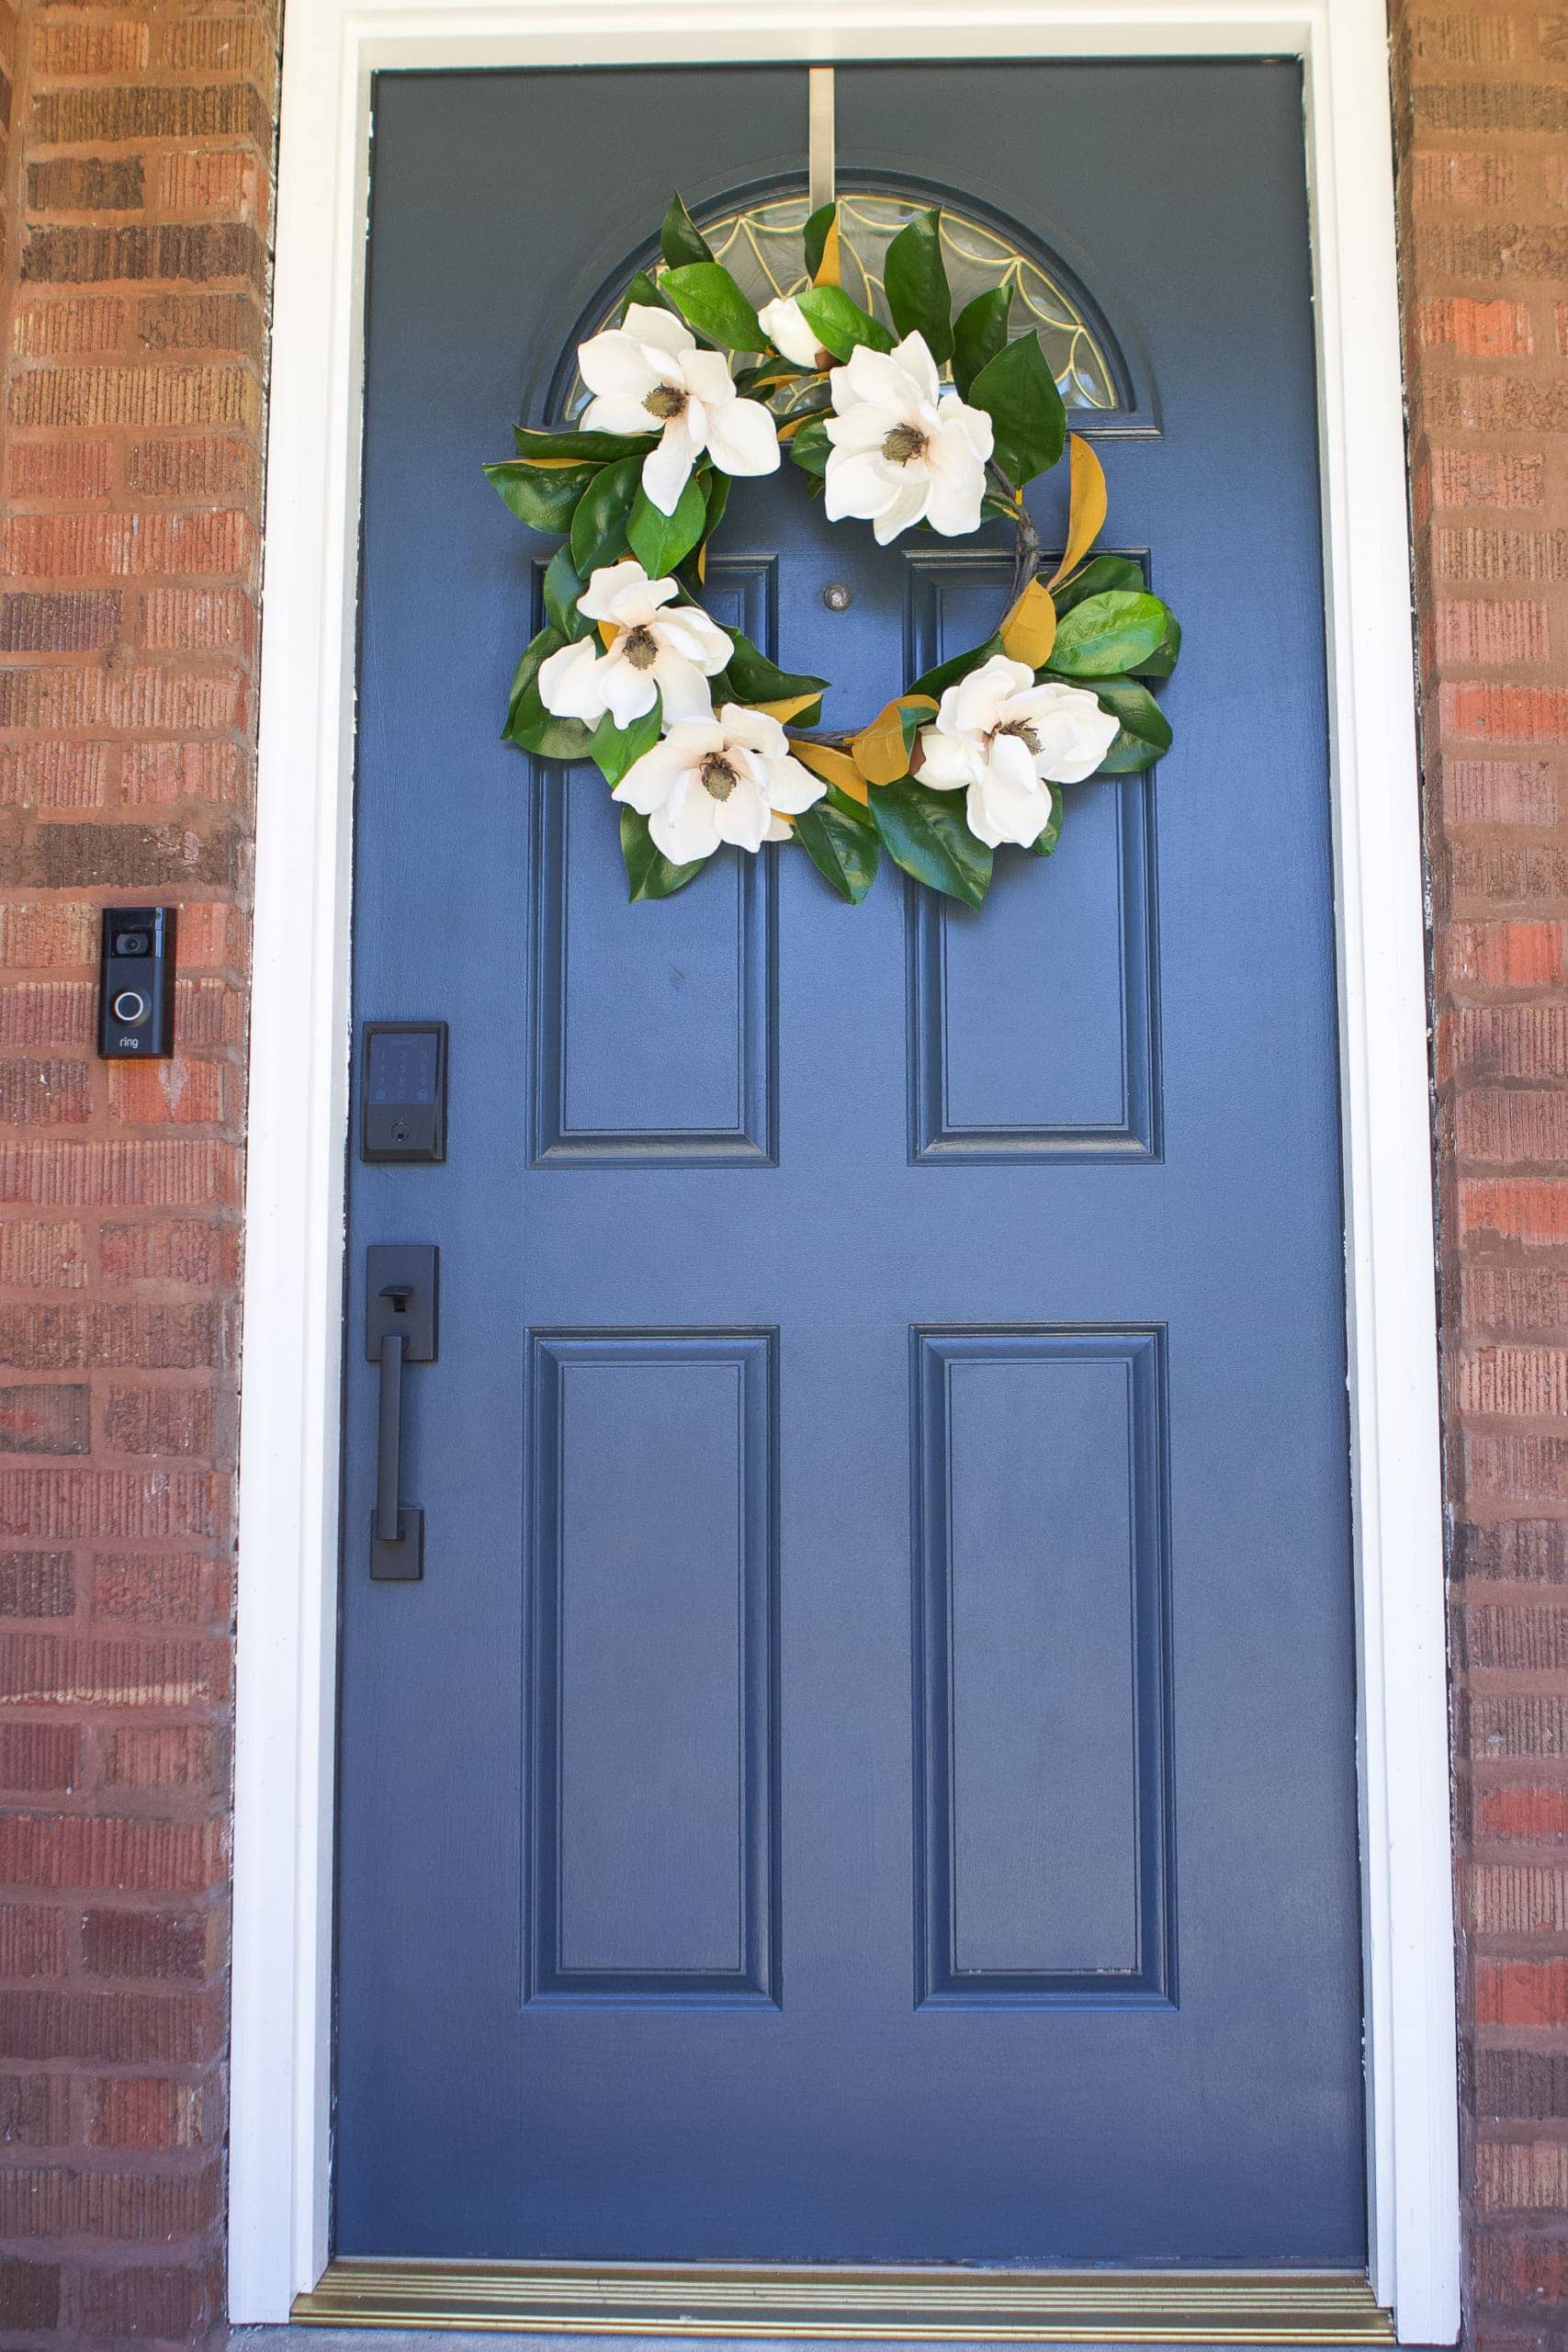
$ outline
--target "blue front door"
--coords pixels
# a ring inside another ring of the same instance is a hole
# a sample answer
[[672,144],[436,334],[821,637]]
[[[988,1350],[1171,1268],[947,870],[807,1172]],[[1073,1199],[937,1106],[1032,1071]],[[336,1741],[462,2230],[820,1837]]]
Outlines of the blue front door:
[[[596,771],[535,770],[497,736],[548,551],[506,515],[479,470],[545,402],[579,322],[680,187],[695,208],[804,175],[805,74],[784,67],[382,77],[376,97],[355,975],[356,1017],[450,1024],[450,1137],[443,1166],[352,1165],[346,1362],[336,2225],[340,2253],[525,2259],[1355,2265],[1364,2256],[1352,1636],[1329,840],[1311,312],[1299,74],[1283,63],[840,67],[838,153],[845,187],[904,175],[1057,254],[1104,344],[1116,404],[1097,417],[1116,546],[1140,557],[1187,627],[1172,755],[1146,776],[1072,786],[1058,854],[1009,859],[976,917],[886,876],[861,910],[840,904],[798,852],[725,853],[678,899],[627,906],[614,811]],[[827,526],[796,477],[737,486],[709,599],[787,665],[834,679],[829,724],[871,715],[913,673],[993,627],[1007,573],[991,547]],[[365,1359],[365,1250],[389,1241],[440,1248],[439,1359],[409,1374],[402,1496],[425,1513],[423,1582],[369,1580],[377,1375]]]

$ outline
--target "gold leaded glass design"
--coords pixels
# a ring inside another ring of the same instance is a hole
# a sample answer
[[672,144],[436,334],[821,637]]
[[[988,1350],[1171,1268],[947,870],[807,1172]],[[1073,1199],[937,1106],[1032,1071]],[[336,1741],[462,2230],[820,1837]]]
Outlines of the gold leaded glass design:
[[[942,209],[942,238],[955,313],[977,294],[1006,283],[1014,288],[1013,333],[1036,331],[1068,409],[1109,411],[1119,405],[1113,373],[1094,330],[1070,296],[1039,264],[1000,232],[944,201]],[[803,193],[738,209],[703,225],[709,244],[755,305],[801,291],[808,282],[802,235],[810,203]],[[882,275],[887,245],[926,204],[901,195],[852,192],[840,196],[840,275],[845,293],[891,327]],[[574,373],[565,404],[569,417],[580,413],[590,395]],[[619,292],[591,332],[614,324],[624,296]],[[787,388],[776,405],[788,409]]]

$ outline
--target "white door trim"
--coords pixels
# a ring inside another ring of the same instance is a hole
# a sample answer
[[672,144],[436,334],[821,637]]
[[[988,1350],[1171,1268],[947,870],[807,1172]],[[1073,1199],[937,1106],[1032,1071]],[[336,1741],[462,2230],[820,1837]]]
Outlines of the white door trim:
[[288,0],[265,541],[239,1571],[231,2209],[231,2315],[239,2323],[287,2319],[294,2292],[313,2286],[327,2258],[343,1170],[349,1048],[349,934],[362,329],[371,75],[379,69],[861,57],[1298,55],[1305,62],[1327,584],[1359,1675],[1360,1765],[1371,2282],[1406,2344],[1450,2345],[1461,2312],[1455,2024],[1427,1038],[1410,588],[1384,0]]

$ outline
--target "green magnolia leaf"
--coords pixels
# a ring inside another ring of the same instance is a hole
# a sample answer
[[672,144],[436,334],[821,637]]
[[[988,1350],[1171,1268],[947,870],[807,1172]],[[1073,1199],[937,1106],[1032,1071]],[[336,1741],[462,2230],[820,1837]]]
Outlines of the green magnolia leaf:
[[620,838],[622,853],[630,886],[628,898],[633,901],[664,899],[685,887],[700,873],[705,861],[700,860],[682,865],[672,865],[652,843],[647,818],[626,805],[620,807]]
[[1012,340],[981,368],[971,383],[969,400],[991,416],[995,434],[994,462],[1016,490],[1059,461],[1066,447],[1066,425],[1065,406],[1034,331]]
[[731,477],[716,469],[707,475],[705,491],[706,511],[702,536],[703,547],[708,546],[725,514],[731,488]]
[[1171,674],[1177,665],[1181,647],[1181,627],[1168,607],[1166,630],[1160,645],[1149,658],[1132,665],[1144,677],[1163,678]]
[[[526,460],[577,458],[598,466],[634,454],[646,453],[651,440],[641,436],[619,435],[595,432],[569,431],[550,432],[518,426],[513,428],[517,457]],[[655,429],[650,419],[650,435]]]
[[856,806],[830,786],[826,797],[793,820],[795,833],[816,866],[840,896],[852,904],[861,903],[873,885],[880,865],[881,844],[874,826],[858,809],[853,817],[845,812]]
[[760,352],[767,348],[767,338],[758,322],[756,312],[731,274],[720,264],[712,260],[691,263],[667,271],[660,284],[692,328],[719,345],[732,349]]
[[802,313],[830,356],[845,362],[857,345],[865,345],[878,351],[892,350],[894,338],[886,327],[861,308],[838,287],[827,286],[806,288],[796,299]]
[[784,699],[815,690],[818,699],[818,708],[805,707],[789,721],[798,729],[815,724],[819,715],[819,698],[829,682],[807,673],[790,673],[780,669],[738,630],[730,631],[734,650],[727,669],[713,683],[713,700],[716,709],[728,700],[750,706]]
[[879,835],[895,862],[916,879],[937,891],[977,909],[982,904],[992,876],[993,851],[970,832],[964,819],[964,797],[961,794],[936,794],[909,778],[874,791],[871,797],[871,812]]
[[832,446],[828,435],[825,418],[813,417],[802,425],[786,445],[794,463],[807,474],[821,479],[825,476],[828,458]]
[[640,486],[642,458],[632,456],[600,469],[584,491],[572,515],[570,526],[570,553],[576,570],[586,580],[594,569],[617,561],[628,549],[626,526]]
[[951,294],[942,251],[938,209],[918,214],[889,243],[885,258],[884,281],[888,306],[899,336],[919,332],[939,366],[951,356],[953,347]]
[[1165,639],[1168,613],[1162,601],[1145,592],[1112,590],[1088,597],[1060,616],[1049,666],[1052,672],[1070,679],[1114,677],[1156,654]]
[[1111,590],[1141,592],[1147,586],[1143,567],[1135,559],[1102,554],[1084,565],[1068,580],[1050,591],[1059,616],[1091,596]]
[[663,260],[672,267],[713,260],[712,248],[693,220],[679,192],[673,195],[661,225],[660,243]]
[[1052,796],[1052,813],[1045,827],[1032,845],[1034,854],[1043,856],[1050,855],[1055,850],[1060,839],[1065,809],[1065,801],[1061,786],[1048,783],[1047,788]]
[[631,766],[660,740],[661,722],[660,697],[656,694],[651,710],[625,728],[617,728],[608,713],[597,723],[589,746],[589,752],[611,787],[617,786]]
[[587,756],[592,731],[579,720],[556,718],[545,708],[537,689],[537,672],[543,662],[564,642],[558,631],[550,627],[539,632],[525,650],[513,680],[503,739],[539,756],[574,762]]
[[953,374],[959,394],[967,401],[976,375],[1007,345],[1012,297],[1011,285],[990,288],[970,300],[953,322]]
[[829,202],[812,212],[805,222],[803,232],[805,258],[807,275],[814,280],[821,265],[828,235],[836,212],[836,204]]
[[626,312],[633,305],[668,310],[677,316],[673,304],[666,300],[657,282],[647,273],[639,272],[631,280],[623,298],[620,314],[621,322],[624,323]]
[[626,526],[629,547],[651,580],[669,575],[703,537],[709,508],[705,489],[705,475],[692,474],[684,485],[673,514],[666,517],[648,497],[639,482]]
[[574,641],[589,634],[595,626],[590,618],[577,610],[576,601],[585,584],[571,560],[570,548],[564,545],[557,550],[544,574],[543,592],[547,619],[565,641]]
[[945,688],[1003,650],[1000,636],[997,633],[980,646],[947,658],[914,680],[905,692],[929,695],[939,700]]
[[1161,755],[1161,747],[1135,737],[1123,727],[1113,740],[1106,756],[1096,772],[1097,775],[1115,775],[1140,772],[1154,764]]
[[520,459],[487,465],[483,472],[516,518],[533,529],[557,535],[568,531],[578,503],[598,469],[595,464],[535,467]]
[[509,697],[508,721],[502,735],[510,734],[513,715],[527,688],[532,684],[543,662],[566,641],[563,634],[552,626],[547,625],[536,634],[525,650],[517,665]]
[[1117,718],[1126,734],[1162,752],[1169,748],[1173,732],[1166,716],[1145,686],[1132,677],[1096,678],[1092,689],[1103,711]]

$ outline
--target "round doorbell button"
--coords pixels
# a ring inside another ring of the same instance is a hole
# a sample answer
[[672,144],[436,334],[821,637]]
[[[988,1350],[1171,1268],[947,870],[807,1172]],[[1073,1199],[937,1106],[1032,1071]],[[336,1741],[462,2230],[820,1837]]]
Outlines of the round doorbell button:
[[127,1025],[133,1025],[146,1019],[150,1007],[147,998],[136,989],[124,989],[113,999],[112,1010],[115,1019]]

